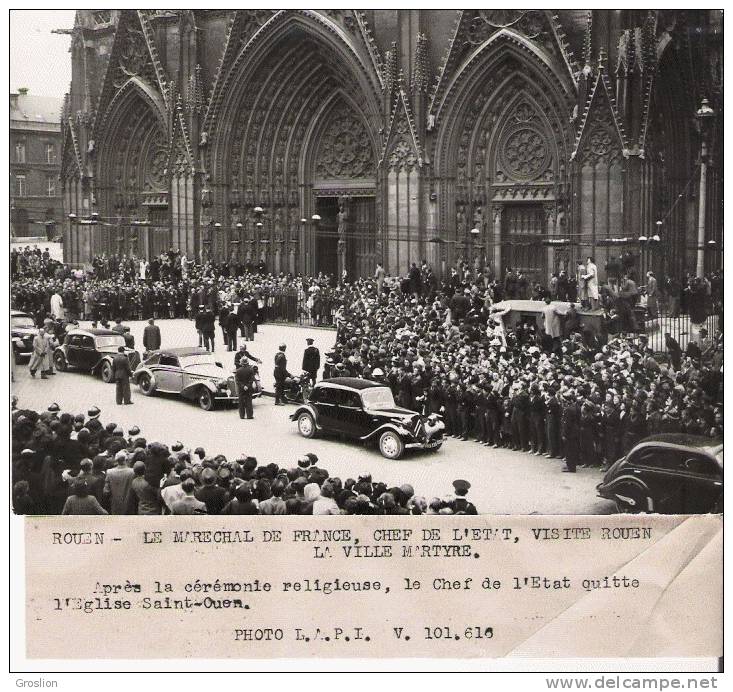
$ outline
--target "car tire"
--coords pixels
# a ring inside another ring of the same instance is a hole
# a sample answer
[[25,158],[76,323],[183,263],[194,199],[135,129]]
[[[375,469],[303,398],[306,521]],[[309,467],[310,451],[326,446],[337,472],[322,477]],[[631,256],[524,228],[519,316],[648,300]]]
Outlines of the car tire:
[[648,496],[642,488],[636,485],[625,485],[614,491],[617,496],[620,495],[630,498],[630,502],[626,502],[618,499],[616,501],[616,506],[619,513],[627,513],[632,514],[649,512],[648,507],[649,507]]
[[102,365],[100,369],[100,376],[102,381],[109,384],[113,381],[113,370],[112,365],[109,361],[105,361]]
[[139,376],[138,383],[138,387],[142,394],[146,396],[153,396],[155,389],[151,376],[146,373],[144,373]]
[[300,435],[306,438],[314,438],[316,431],[316,427],[314,419],[311,413],[307,412],[302,412],[297,418],[298,431]]
[[379,437],[379,445],[380,453],[386,458],[395,460],[400,458],[404,451],[404,443],[399,434],[391,430],[387,430]]
[[59,352],[54,353],[53,359],[56,369],[61,372],[64,372],[68,370],[68,364],[64,355],[62,351],[57,351]]
[[209,390],[205,388],[201,388],[199,392],[196,400],[199,406],[202,410],[209,411],[213,410],[215,404],[215,400],[213,394]]

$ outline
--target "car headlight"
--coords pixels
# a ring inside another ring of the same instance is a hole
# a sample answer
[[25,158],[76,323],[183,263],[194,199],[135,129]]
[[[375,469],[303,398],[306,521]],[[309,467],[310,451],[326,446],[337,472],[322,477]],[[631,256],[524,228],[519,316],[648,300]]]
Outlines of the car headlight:
[[217,388],[221,390],[227,389],[228,385],[226,381],[219,381],[217,384]]

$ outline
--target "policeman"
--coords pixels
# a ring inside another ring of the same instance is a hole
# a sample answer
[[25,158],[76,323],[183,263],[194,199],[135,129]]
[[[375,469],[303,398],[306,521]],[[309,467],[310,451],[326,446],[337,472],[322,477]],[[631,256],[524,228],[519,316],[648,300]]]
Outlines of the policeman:
[[307,346],[304,352],[302,366],[302,370],[307,372],[313,385],[316,384],[318,370],[320,369],[320,350],[314,345],[314,339],[309,337],[306,340]]
[[239,366],[235,372],[235,381],[237,385],[238,397],[238,407],[240,419],[253,419],[252,397],[254,385],[254,370],[247,359],[243,357]]
[[455,494],[457,496],[453,503],[453,509],[456,514],[477,515],[478,513],[476,507],[469,501],[466,498],[467,493],[471,486],[469,482],[461,479],[453,481],[453,485]]
[[561,471],[565,472],[575,473],[578,460],[579,450],[579,433],[578,429],[579,421],[579,413],[572,391],[568,390],[563,394],[564,404],[562,419],[562,436],[564,448],[566,465]]
[[285,405],[285,391],[286,379],[293,376],[287,370],[286,344],[281,344],[274,358],[275,366],[274,372],[275,386],[275,405]]

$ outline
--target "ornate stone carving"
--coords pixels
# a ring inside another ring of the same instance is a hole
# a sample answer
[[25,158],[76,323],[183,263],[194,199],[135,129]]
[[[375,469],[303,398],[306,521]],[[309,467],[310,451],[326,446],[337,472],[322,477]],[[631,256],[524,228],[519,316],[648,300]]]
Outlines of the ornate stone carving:
[[326,130],[322,134],[316,159],[316,177],[321,179],[370,177],[374,175],[375,167],[374,156],[370,140],[363,122],[345,103],[341,103],[331,112]]
[[603,156],[609,153],[612,146],[612,135],[607,128],[600,126],[596,126],[591,132],[589,136],[589,145],[592,152],[599,156]]
[[510,28],[519,32],[532,39],[538,38],[545,30],[545,20],[541,11],[535,10],[480,10],[469,24],[466,33],[466,41],[473,45],[479,45],[488,39],[495,31],[506,28]]
[[393,147],[388,158],[388,165],[391,170],[399,171],[404,169],[409,172],[417,165],[418,159],[413,147],[406,138],[401,138]]
[[533,126],[522,126],[510,131],[503,141],[501,156],[505,172],[515,179],[533,179],[542,173],[547,167],[550,157],[550,151],[544,134]]

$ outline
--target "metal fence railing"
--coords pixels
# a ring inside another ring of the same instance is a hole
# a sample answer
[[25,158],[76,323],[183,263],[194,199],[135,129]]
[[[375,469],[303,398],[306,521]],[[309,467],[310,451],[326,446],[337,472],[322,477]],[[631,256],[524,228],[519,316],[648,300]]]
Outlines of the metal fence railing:
[[663,296],[659,302],[656,310],[650,311],[645,301],[635,308],[640,333],[645,333],[648,339],[648,345],[655,352],[662,353],[667,351],[665,340],[667,333],[685,350],[689,341],[697,339],[701,328],[707,329],[709,336],[713,336],[717,329],[722,329],[722,310],[718,311],[714,305],[706,305],[705,309],[696,314],[694,320],[689,311],[681,309]]
[[265,305],[263,318],[265,322],[285,322],[297,324],[301,326],[334,327],[334,313],[338,306],[336,299],[327,294],[309,295],[298,288],[279,288],[270,290],[263,298]]

